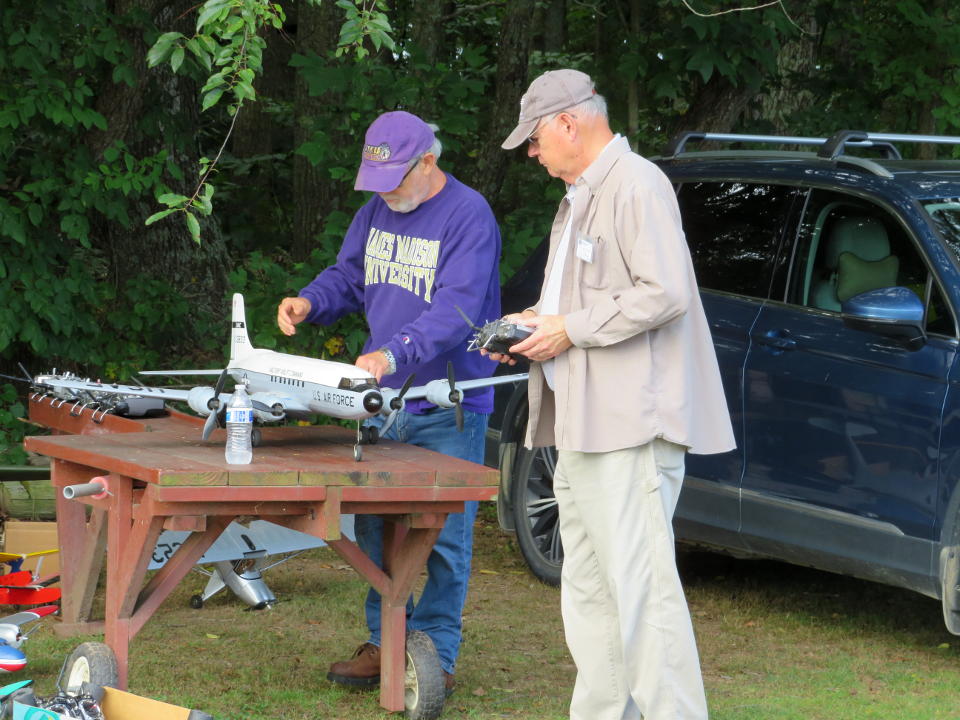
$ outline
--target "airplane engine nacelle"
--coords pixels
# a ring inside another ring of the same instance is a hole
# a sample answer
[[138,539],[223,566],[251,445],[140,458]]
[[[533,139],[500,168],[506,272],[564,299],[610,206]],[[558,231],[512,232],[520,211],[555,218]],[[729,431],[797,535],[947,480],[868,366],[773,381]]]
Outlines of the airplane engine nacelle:
[[2,623],[0,626],[0,643],[16,648],[20,646],[23,640],[21,635],[19,626],[8,623]]
[[446,408],[454,407],[454,403],[450,398],[451,392],[449,382],[445,379],[437,379],[431,381],[426,384],[426,399],[439,407]]
[[281,420],[286,416],[283,398],[269,393],[262,393],[258,392],[251,395],[251,399],[261,403],[270,410],[263,410],[254,403],[254,411],[256,418],[262,422],[276,422]]
[[213,398],[215,390],[211,387],[200,386],[192,388],[189,392],[187,400],[188,404],[193,411],[204,417],[210,415],[210,410],[207,403]]

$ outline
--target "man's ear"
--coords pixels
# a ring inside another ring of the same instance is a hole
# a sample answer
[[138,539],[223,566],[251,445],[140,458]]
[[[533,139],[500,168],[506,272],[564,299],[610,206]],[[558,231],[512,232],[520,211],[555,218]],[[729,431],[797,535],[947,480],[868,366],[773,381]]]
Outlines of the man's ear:
[[436,155],[430,152],[427,152],[422,156],[421,161],[426,169],[431,169],[437,165],[437,159]]
[[577,127],[576,116],[566,112],[561,112],[557,117],[556,122],[565,134],[572,139],[576,137],[577,133]]

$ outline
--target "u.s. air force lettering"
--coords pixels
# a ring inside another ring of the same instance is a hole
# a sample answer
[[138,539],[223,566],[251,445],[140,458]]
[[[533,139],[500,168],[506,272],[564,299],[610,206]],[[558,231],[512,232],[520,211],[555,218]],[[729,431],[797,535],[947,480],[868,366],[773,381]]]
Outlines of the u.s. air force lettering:
[[352,408],[357,407],[357,393],[343,393],[335,391],[321,390],[315,391],[315,399],[329,406]]

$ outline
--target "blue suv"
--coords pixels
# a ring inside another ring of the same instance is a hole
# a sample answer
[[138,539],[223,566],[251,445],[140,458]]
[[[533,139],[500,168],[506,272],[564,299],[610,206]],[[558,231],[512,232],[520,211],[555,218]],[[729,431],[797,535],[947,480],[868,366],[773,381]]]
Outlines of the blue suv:
[[[946,628],[960,635],[960,333],[960,162],[904,160],[897,149],[914,142],[960,144],[960,138],[840,132],[829,139],[683,133],[655,160],[675,185],[687,239],[711,328],[737,439],[737,451],[715,456],[687,455],[687,476],[675,517],[677,540],[720,549],[741,556],[769,557],[902,587],[942,600]],[[501,390],[499,427],[500,521],[515,532],[522,552],[537,577],[557,584],[562,556],[552,489],[554,449],[523,449],[527,388],[520,387],[508,398]],[[517,311],[535,301],[542,275],[545,247],[507,288],[527,297],[504,297],[504,311]],[[686,146],[701,141],[736,144],[745,149],[692,152]],[[808,145],[814,151],[789,151],[773,148]]]

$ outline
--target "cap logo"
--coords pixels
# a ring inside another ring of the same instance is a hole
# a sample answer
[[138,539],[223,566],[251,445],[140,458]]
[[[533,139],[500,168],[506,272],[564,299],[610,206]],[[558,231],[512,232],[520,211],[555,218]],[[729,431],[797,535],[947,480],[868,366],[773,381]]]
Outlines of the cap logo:
[[391,157],[392,153],[390,147],[387,143],[383,143],[377,146],[366,144],[363,149],[362,156],[364,160],[375,161],[386,161]]

